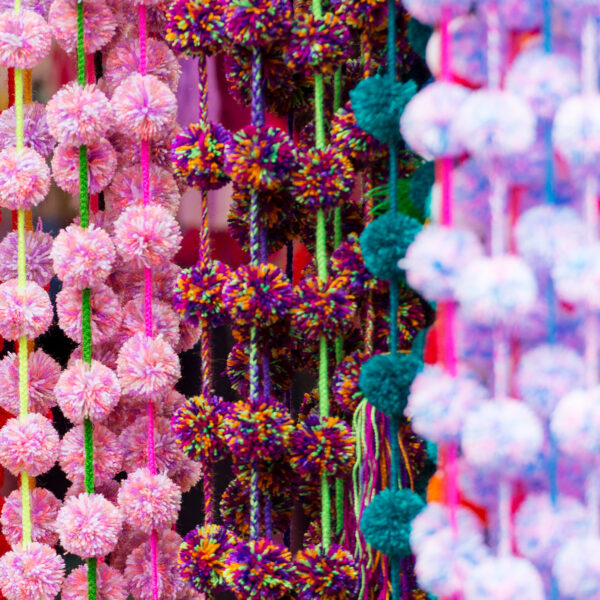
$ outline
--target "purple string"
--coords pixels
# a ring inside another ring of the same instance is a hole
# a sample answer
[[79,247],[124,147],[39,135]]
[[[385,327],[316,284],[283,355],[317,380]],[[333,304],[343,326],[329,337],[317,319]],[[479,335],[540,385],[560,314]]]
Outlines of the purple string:
[[272,516],[272,509],[273,511],[271,494],[267,491],[265,494],[264,519],[265,519],[265,534],[268,539],[272,539],[273,535]]
[[265,103],[263,87],[262,58],[262,53],[260,48],[253,48],[252,61],[252,103],[251,107],[252,117],[252,124],[257,127],[263,127],[265,123]]

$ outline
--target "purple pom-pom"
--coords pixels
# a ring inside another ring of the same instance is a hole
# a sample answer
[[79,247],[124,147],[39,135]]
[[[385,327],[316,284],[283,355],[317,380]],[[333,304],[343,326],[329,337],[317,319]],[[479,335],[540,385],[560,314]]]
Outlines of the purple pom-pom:
[[[26,231],[25,236],[26,266],[26,274],[28,279],[43,287],[48,285],[53,275],[51,252],[53,241],[50,235],[41,231]],[[0,281],[5,281],[18,277],[17,263],[18,245],[18,232],[9,232],[0,243]]]
[[[51,153],[56,143],[49,131],[46,116],[46,109],[44,105],[36,102],[32,102],[24,105],[23,110],[23,145],[34,150],[46,159]],[[0,115],[0,148],[5,149],[16,146],[16,122],[15,107],[13,106],[3,111]]]
[[0,206],[10,210],[30,210],[44,200],[49,191],[50,185],[50,172],[43,157],[31,148],[25,147],[19,150],[15,147],[5,148],[0,153],[0,163],[3,167],[0,171]]
[[291,17],[291,11],[286,0],[232,0],[225,4],[225,24],[226,32],[236,44],[247,46],[267,46],[274,43],[286,33],[289,28],[289,21]]

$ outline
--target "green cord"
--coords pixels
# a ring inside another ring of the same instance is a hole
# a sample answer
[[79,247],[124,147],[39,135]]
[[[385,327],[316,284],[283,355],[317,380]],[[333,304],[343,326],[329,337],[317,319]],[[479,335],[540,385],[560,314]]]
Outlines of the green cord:
[[78,81],[79,85],[84,86],[86,82],[86,60],[84,42],[84,10],[83,1],[77,3],[77,59]]
[[342,532],[344,524],[344,498],[345,492],[344,479],[338,478],[335,482],[335,490],[336,512],[336,535],[340,535]]

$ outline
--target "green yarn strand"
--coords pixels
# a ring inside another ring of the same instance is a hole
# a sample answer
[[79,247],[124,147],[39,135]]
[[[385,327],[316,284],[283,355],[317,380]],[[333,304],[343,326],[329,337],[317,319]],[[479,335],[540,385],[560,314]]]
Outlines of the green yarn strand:
[[90,558],[87,560],[88,570],[88,600],[94,600],[97,596],[97,558]]
[[84,419],[84,437],[85,459],[85,472],[84,477],[85,489],[88,494],[94,493],[94,480],[93,457],[94,452],[93,445],[93,424],[90,419]]
[[78,81],[79,85],[84,86],[86,82],[86,59],[84,43],[84,6],[82,1],[77,3],[77,61]]

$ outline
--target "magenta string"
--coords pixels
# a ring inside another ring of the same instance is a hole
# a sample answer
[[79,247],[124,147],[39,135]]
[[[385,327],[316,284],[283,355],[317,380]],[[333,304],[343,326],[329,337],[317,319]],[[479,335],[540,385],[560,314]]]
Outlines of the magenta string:
[[138,5],[139,27],[139,36],[140,56],[139,69],[142,76],[147,75],[147,62],[146,58],[147,50],[147,17],[145,4],[141,3]]
[[449,28],[448,10],[444,7],[443,12],[442,21],[440,27],[441,54],[440,77],[441,81],[448,81],[452,80],[450,59],[451,53],[451,40]]

